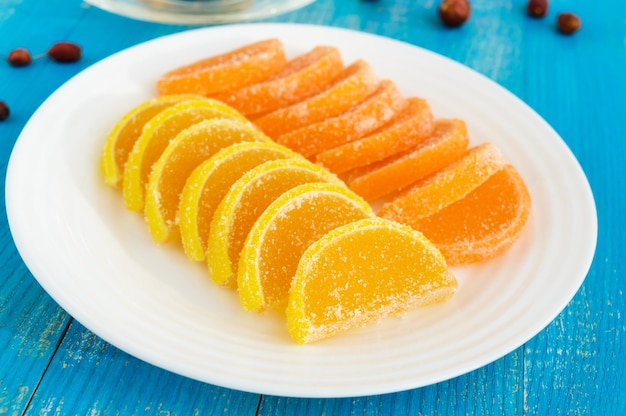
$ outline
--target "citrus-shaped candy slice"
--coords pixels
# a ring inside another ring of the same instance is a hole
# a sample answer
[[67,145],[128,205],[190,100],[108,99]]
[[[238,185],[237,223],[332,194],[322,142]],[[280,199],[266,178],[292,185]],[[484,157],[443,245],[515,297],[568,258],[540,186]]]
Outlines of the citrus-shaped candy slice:
[[389,123],[373,133],[361,139],[324,151],[316,156],[315,161],[335,173],[342,173],[358,167],[364,166],[391,156],[415,146],[429,137],[433,130],[433,116],[429,105],[426,100],[416,97],[410,97],[406,108],[402,111]]
[[309,343],[351,329],[373,323],[382,318],[446,300],[453,295],[457,286],[456,278],[448,269],[444,258],[437,248],[419,232],[405,226],[380,218],[367,218],[336,228],[314,243],[306,250],[300,261],[290,290],[287,309],[288,331],[298,343]]
[[261,82],[236,90],[230,90],[225,93],[215,95],[214,98],[229,104],[248,117],[272,111],[278,108],[289,105],[302,100],[321,91],[336,79],[343,69],[343,63],[339,52],[335,47],[317,46],[310,51],[291,60],[278,72]]
[[205,96],[230,89],[239,88],[261,81],[281,69],[287,61],[284,52],[282,43],[277,39],[268,39],[252,43],[225,53],[209,57],[177,68],[164,74],[157,82],[157,89],[160,95],[172,94],[189,93]]
[[450,265],[468,264],[490,259],[504,252],[516,241],[528,220],[531,209],[531,197],[523,180],[515,168],[509,164],[492,175],[485,182],[463,198],[438,212],[417,222],[414,226],[422,232],[438,247]]
[[237,286],[242,306],[247,310],[260,311],[282,304],[287,300],[289,289],[300,259],[305,250],[314,242],[333,229],[354,221],[374,216],[372,209],[363,199],[342,185],[318,182],[300,185],[284,193],[268,206],[255,223],[248,235],[239,259]]
[[180,132],[167,146],[157,161],[154,163],[146,185],[144,215],[155,243],[164,243],[177,234],[177,216],[181,193],[189,176],[197,166],[223,148],[234,143],[249,141],[271,141],[268,137],[250,123],[236,119],[220,118],[214,118],[197,123]]
[[231,188],[217,207],[211,223],[207,247],[207,261],[210,274],[213,281],[221,285],[235,287],[237,282],[237,267],[241,251],[248,234],[256,220],[269,205],[284,192],[300,184],[312,182],[333,182],[343,184],[338,178],[326,170],[302,158],[298,157],[265,162],[244,174]]
[[145,101],[128,111],[114,126],[108,135],[101,157],[100,163],[101,171],[106,183],[113,187],[119,187],[122,180],[125,163],[136,141],[139,137],[145,124],[160,112],[170,106],[184,100],[194,99],[198,99],[198,96],[190,95],[168,95]]
[[483,183],[492,175],[503,167],[507,162],[497,147],[490,142],[486,142],[467,151],[460,159],[441,170],[410,187],[408,191],[382,206],[378,213],[379,216],[405,224],[415,228],[418,221],[435,213],[464,197]]
[[298,152],[306,157],[313,156],[321,152],[332,148],[364,137],[387,123],[408,104],[391,80],[382,80],[377,90],[365,100],[347,111],[329,119],[293,130],[274,139],[278,142]]
[[372,68],[364,60],[358,60],[345,68],[336,81],[323,91],[309,98],[286,107],[280,108],[261,117],[254,119],[254,123],[270,137],[277,137],[288,132],[307,125],[319,122],[342,113],[362,101],[376,90],[379,82]]
[[218,205],[231,187],[245,172],[267,161],[285,158],[292,158],[299,157],[296,153],[283,146],[274,143],[262,142],[242,142],[224,148],[198,166],[188,178],[182,191],[179,209],[179,225],[184,251],[189,258],[196,261],[204,260],[205,256],[211,221]]
[[435,121],[432,135],[425,141],[406,151],[367,166],[357,168],[342,175],[349,187],[368,201],[374,200],[405,188],[414,183],[442,169],[460,158],[465,152],[469,144],[469,139],[464,121],[457,119],[439,119]]
[[144,189],[153,164],[157,161],[171,140],[180,132],[190,126],[204,120],[214,118],[232,118],[247,121],[244,117],[235,110],[221,102],[210,99],[183,101],[165,109],[150,120],[144,127],[142,133],[135,143],[126,163],[123,176],[123,191],[126,207],[132,211],[141,211],[144,206]]

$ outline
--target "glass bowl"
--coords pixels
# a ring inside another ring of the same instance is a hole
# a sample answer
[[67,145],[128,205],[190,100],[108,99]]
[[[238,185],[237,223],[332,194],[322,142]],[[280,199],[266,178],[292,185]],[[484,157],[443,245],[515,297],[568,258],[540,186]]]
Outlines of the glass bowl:
[[89,4],[113,13],[140,20],[171,24],[219,24],[262,19],[277,16],[300,8],[314,2],[316,0],[84,0]]

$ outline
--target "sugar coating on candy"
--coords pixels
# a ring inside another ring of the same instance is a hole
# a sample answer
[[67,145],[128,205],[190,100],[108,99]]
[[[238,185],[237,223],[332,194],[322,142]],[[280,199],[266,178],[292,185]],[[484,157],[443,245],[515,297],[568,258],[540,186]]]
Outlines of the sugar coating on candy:
[[308,52],[289,61],[282,70],[263,81],[243,88],[215,95],[213,97],[232,106],[245,115],[249,117],[269,112],[300,101],[320,92],[333,82],[341,73],[344,67],[340,53],[335,47],[319,46]]
[[188,93],[206,96],[224,91],[243,87],[263,80],[283,68],[287,61],[282,44],[278,39],[268,39],[249,44],[226,53],[209,57],[177,68],[162,75],[157,82],[157,90],[160,95]]
[[383,318],[447,299],[456,291],[457,280],[447,267],[444,257],[422,234],[408,227],[380,218],[369,218],[336,228],[311,245],[302,256],[290,291],[287,309],[288,331],[298,343],[309,343],[351,329],[373,323]]
[[180,132],[167,146],[159,158],[154,164],[146,186],[144,215],[155,243],[164,243],[177,235],[178,211],[181,193],[189,176],[197,166],[223,148],[234,143],[249,141],[263,141],[270,142],[269,138],[251,124],[240,120],[221,118],[215,118],[200,122]]
[[234,118],[243,121],[247,121],[243,116],[230,107],[218,101],[207,99],[183,101],[167,108],[155,116],[145,125],[141,135],[136,141],[125,165],[123,177],[123,194],[127,209],[134,211],[142,211],[144,206],[144,189],[153,164],[156,162],[172,139],[181,131],[201,121],[213,118]]
[[398,90],[395,84],[389,80],[382,80],[376,91],[365,100],[341,114],[332,118],[297,129],[275,138],[276,141],[298,152],[306,157],[313,156],[324,151],[362,138],[379,128],[389,121],[400,111],[406,107],[407,102]]
[[368,201],[372,201],[401,190],[418,181],[446,167],[461,157],[469,144],[469,139],[465,122],[459,119],[436,119],[434,125],[433,132],[429,138],[406,151],[372,164],[346,172],[342,177],[349,187]]
[[320,238],[327,232],[347,223],[374,216],[372,209],[365,201],[342,185],[331,183],[308,183],[296,187],[286,192],[270,204],[255,223],[247,237],[238,265],[238,290],[242,306],[248,310],[260,311],[282,304],[287,298],[292,279],[295,274],[300,258],[308,246]]
[[237,266],[240,254],[247,236],[255,221],[268,206],[283,193],[300,184],[312,182],[331,182],[343,184],[338,178],[326,170],[300,157],[299,157],[266,162],[252,169],[242,176],[231,188],[219,204],[213,217],[210,228],[207,250],[207,260],[211,277],[213,281],[221,285],[233,287],[237,282]]
[[415,225],[422,232],[438,247],[445,257],[449,265],[462,265],[487,260],[503,253],[520,235],[529,217],[531,209],[531,197],[522,178],[512,165],[507,164],[466,196],[432,215],[418,221]]
[[254,123],[270,137],[277,137],[288,132],[307,125],[319,122],[342,113],[363,100],[376,90],[379,82],[372,68],[364,60],[358,60],[344,69],[340,75],[328,88],[309,98],[286,107],[281,108],[255,119]]
[[366,137],[319,153],[315,158],[316,162],[335,173],[342,173],[386,158],[413,147],[427,139],[432,134],[434,121],[431,109],[427,101],[418,97],[409,97],[406,108],[396,115],[390,122]]
[[198,261],[205,259],[207,244],[212,218],[220,202],[232,186],[244,173],[265,162],[278,159],[299,157],[296,153],[274,143],[260,142],[243,142],[228,146],[200,164],[189,176],[184,186],[179,207],[179,224],[184,251],[191,260]]
[[123,175],[124,166],[135,143],[140,136],[145,124],[163,110],[181,101],[200,98],[201,97],[190,95],[170,95],[159,97],[143,102],[129,111],[119,120],[108,134],[106,143],[101,155],[101,171],[107,184],[116,188],[120,187]]
[[410,187],[406,193],[383,205],[377,215],[405,224],[415,228],[419,220],[437,212],[454,202],[459,200],[483,183],[493,174],[504,167],[506,161],[499,149],[489,141],[468,150],[460,159],[441,170]]

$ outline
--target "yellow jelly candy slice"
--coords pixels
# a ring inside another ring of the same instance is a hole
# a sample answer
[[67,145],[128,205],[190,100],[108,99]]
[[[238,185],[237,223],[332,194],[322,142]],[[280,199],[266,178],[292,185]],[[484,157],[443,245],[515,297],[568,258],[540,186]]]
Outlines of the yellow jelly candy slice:
[[367,218],[335,229],[311,245],[305,252],[300,261],[290,290],[287,309],[288,332],[299,343],[307,343],[337,334],[350,329],[373,323],[382,318],[446,300],[452,296],[457,286],[457,280],[447,267],[445,259],[435,246],[420,233],[410,228],[382,218]]
[[296,158],[298,154],[278,144],[266,142],[243,142],[231,145],[221,150],[198,166],[188,178],[182,191],[179,209],[179,225],[184,251],[191,260],[197,261],[204,260],[211,222],[217,206],[234,183],[247,171],[267,161],[285,158]]
[[167,146],[160,157],[154,164],[146,186],[144,215],[155,243],[163,243],[177,235],[177,216],[181,193],[189,176],[197,166],[223,148],[234,143],[249,141],[271,141],[268,137],[250,123],[236,119],[214,118],[197,123],[179,133]]
[[218,206],[211,222],[207,248],[207,261],[210,274],[214,282],[221,285],[232,287],[236,286],[237,280],[237,267],[241,251],[248,234],[256,220],[269,205],[284,192],[300,184],[314,182],[329,182],[342,183],[338,178],[326,170],[302,158],[298,157],[271,161],[266,162],[250,170],[235,182]]
[[199,99],[200,97],[193,95],[168,95],[145,101],[128,111],[114,126],[109,133],[103,150],[101,155],[100,164],[101,172],[107,184],[118,189],[122,180],[125,163],[136,141],[139,137],[145,124],[160,112],[173,105],[184,100]]
[[140,212],[144,206],[144,190],[152,165],[156,162],[171,140],[180,132],[190,126],[204,120],[212,118],[232,118],[247,121],[244,117],[232,108],[218,101],[210,99],[183,101],[164,110],[154,117],[145,125],[141,135],[136,141],[125,165],[123,177],[123,193],[126,206],[129,210]]
[[301,256],[311,244],[333,229],[354,221],[375,216],[367,202],[343,185],[317,182],[300,185],[286,192],[269,205],[257,220],[249,233],[240,256],[238,267],[238,289],[241,303],[246,310],[259,311],[276,306],[286,301],[293,276],[294,276]]

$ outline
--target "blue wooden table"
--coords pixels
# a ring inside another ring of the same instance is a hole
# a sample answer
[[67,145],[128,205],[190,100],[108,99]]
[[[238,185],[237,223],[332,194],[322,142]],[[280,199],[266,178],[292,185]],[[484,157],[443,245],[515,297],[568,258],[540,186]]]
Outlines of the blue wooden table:
[[[484,414],[607,415],[626,414],[626,220],[626,168],[626,8],[622,0],[607,0],[601,3],[566,0],[554,0],[545,19],[528,18],[523,0],[472,0],[473,10],[470,20],[459,29],[445,29],[437,18],[437,1],[382,0],[378,1],[319,0],[308,6],[266,21],[322,24],[374,33],[418,45],[451,58],[477,70],[514,93],[546,119],[563,138],[583,167],[593,190],[597,206],[599,233],[595,258],[584,283],[569,305],[543,331],[509,354],[473,372],[431,386],[379,396],[330,399],[303,399],[258,395],[206,384],[154,367],[110,345],[77,322],[47,295],[20,259],[10,233],[4,203],[0,220],[0,414],[80,414],[276,415],[283,414],[314,415]],[[147,40],[191,28],[187,26],[159,24],[124,18],[74,0],[0,0],[0,56],[21,45],[36,54],[45,51],[55,39],[74,41],[83,47],[83,58],[77,63],[62,65],[44,62],[18,69],[0,61],[0,99],[10,105],[10,117],[0,123],[0,171],[4,179],[11,150],[22,128],[44,99],[79,71],[118,51]],[[556,13],[562,10],[573,11],[582,18],[582,30],[570,37],[555,31]]]

